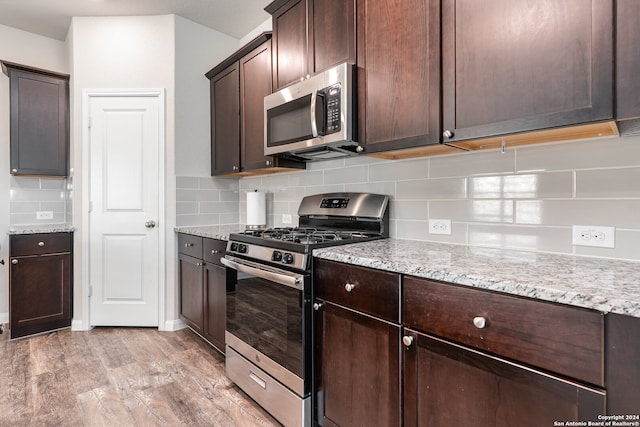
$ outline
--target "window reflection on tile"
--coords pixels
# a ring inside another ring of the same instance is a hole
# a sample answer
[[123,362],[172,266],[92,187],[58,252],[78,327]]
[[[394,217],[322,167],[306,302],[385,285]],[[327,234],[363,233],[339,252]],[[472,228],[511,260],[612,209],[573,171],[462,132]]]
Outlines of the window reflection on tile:
[[513,201],[507,200],[473,200],[472,205],[471,220],[479,222],[507,222],[509,223],[513,222]]
[[469,178],[469,196],[472,198],[548,198],[571,197],[573,190],[573,176],[572,172],[557,172],[559,173],[537,174],[511,175],[476,177]]

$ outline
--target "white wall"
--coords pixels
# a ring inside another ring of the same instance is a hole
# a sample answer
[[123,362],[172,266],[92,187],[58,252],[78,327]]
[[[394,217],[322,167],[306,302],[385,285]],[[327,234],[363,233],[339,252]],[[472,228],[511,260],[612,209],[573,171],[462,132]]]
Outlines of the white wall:
[[[63,73],[69,73],[68,59],[65,44],[60,41],[44,37],[9,27],[0,25],[0,59],[7,61]],[[8,279],[9,275],[8,248],[9,239],[6,233],[9,227],[9,138],[10,134],[9,125],[9,79],[3,73],[0,77],[0,260],[4,260],[5,264],[0,266],[0,324],[8,321]]]
[[204,74],[239,48],[239,40],[211,29],[176,16],[175,24],[175,106],[176,140],[175,167],[177,175],[192,176],[211,176],[210,147],[210,94],[209,81]]
[[258,36],[262,33],[268,31],[272,31],[272,21],[271,16],[261,24],[246,35],[240,40],[240,47],[248,43]]

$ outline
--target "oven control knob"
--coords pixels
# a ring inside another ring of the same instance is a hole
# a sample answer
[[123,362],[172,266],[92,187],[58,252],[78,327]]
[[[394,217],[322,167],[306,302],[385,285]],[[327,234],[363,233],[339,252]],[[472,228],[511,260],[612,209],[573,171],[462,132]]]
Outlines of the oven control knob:
[[230,249],[230,250],[234,252],[238,251],[238,243],[234,243],[236,242],[232,243],[231,242]]
[[243,244],[239,244],[238,247],[238,252],[241,253],[247,253],[248,250],[247,245]]
[[271,258],[272,261],[278,261],[276,262],[282,261],[283,256],[281,251],[273,251]]
[[292,264],[294,261],[294,256],[290,253],[284,253],[283,256],[283,260],[282,258],[283,263],[288,264]]

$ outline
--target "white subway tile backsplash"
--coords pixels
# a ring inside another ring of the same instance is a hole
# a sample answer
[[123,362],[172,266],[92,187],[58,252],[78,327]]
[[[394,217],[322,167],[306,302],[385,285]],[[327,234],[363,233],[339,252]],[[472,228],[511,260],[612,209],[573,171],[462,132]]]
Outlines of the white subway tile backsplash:
[[[322,192],[345,191],[373,192],[390,195],[390,235],[397,238],[467,244],[473,247],[494,247],[640,260],[640,215],[640,137],[619,137],[511,148],[502,153],[498,150],[468,153],[408,160],[392,161],[362,156],[309,163],[307,170],[241,179],[201,178],[196,187],[190,187],[192,179],[178,177],[178,225],[191,220],[192,224],[242,223],[246,221],[246,191],[257,189],[268,193],[268,226],[298,225],[297,208],[303,196]],[[571,228],[573,224],[616,226],[616,249],[579,247],[571,245]],[[452,219],[452,235],[432,235],[428,233],[428,219]],[[187,212],[187,203],[196,203],[199,209],[197,214]],[[292,224],[282,224],[282,214],[292,215]],[[19,182],[27,191],[32,182]],[[12,207],[12,215],[23,214]],[[222,191],[208,194],[205,189]],[[36,202],[28,197],[22,203]],[[197,195],[187,193],[196,190]]]
[[368,166],[350,166],[350,167],[341,169],[325,170],[324,173],[324,184],[335,184],[358,183],[363,183],[368,181]]
[[611,226],[633,229],[640,229],[640,199],[592,200],[586,199],[575,199],[573,200],[550,200],[516,201],[516,223],[521,224],[566,226],[577,225]]
[[550,144],[543,144],[535,146],[521,147],[517,149],[516,171],[541,171],[589,169],[596,168],[606,168],[626,166],[636,166],[640,164],[640,137],[612,137],[589,140]]
[[414,160],[388,161],[384,163],[373,164],[369,166],[369,182],[388,181],[397,181],[428,178],[429,169],[429,158],[422,158]]
[[469,198],[499,198],[503,199],[526,198],[532,199],[557,198],[570,198],[573,194],[573,172],[556,172],[544,174],[539,173],[535,174],[502,175],[471,177],[469,179]]
[[442,178],[440,179],[428,179],[401,181],[397,182],[396,187],[396,197],[399,199],[459,199],[466,198],[467,194],[467,178]]
[[617,198],[630,197],[640,197],[640,167],[633,167],[629,168],[609,169],[581,170],[576,172],[576,197],[595,198],[606,198],[613,197]]
[[476,175],[507,173],[511,173],[515,172],[515,150],[511,149],[502,153],[496,150],[479,152],[470,152],[431,158],[429,178],[449,177],[460,177]]

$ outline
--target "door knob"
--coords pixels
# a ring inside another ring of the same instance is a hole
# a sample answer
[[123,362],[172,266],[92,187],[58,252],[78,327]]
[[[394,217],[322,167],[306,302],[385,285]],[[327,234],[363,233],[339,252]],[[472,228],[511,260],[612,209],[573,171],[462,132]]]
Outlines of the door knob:
[[150,220],[145,222],[145,227],[148,228],[154,228],[156,226],[156,222],[152,220]]

